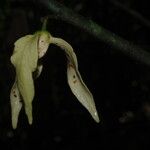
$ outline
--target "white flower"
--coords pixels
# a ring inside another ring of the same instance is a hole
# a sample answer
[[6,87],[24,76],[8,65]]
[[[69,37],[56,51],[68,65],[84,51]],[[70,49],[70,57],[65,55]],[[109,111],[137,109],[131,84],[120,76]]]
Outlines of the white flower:
[[43,67],[42,65],[38,66],[38,59],[44,56],[50,44],[54,44],[58,46],[62,49],[63,49],[66,54],[68,60],[67,71],[68,83],[73,93],[84,107],[87,109],[92,116],[96,122],[99,122],[99,119],[97,111],[95,105],[93,97],[91,93],[83,81],[80,74],[78,70],[78,65],[77,58],[70,44],[67,43],[67,42],[60,38],[56,38],[52,36],[49,32],[45,31],[41,31],[37,32],[33,35],[27,35],[19,39],[15,42],[15,46],[13,54],[11,57],[11,61],[14,66],[16,70],[16,76],[15,81],[11,90],[10,97],[11,102],[12,118],[12,125],[14,129],[17,127],[17,124],[20,111],[22,107],[22,103],[23,103],[25,107],[25,111],[28,118],[29,124],[32,124],[32,103],[34,96],[34,83],[33,78],[32,76],[33,72],[38,71],[37,77],[38,76],[42,73],[41,72]]

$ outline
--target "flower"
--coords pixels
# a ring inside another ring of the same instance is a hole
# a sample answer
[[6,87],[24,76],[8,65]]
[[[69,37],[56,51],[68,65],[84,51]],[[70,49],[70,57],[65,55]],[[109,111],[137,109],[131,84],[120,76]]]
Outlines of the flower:
[[71,45],[62,39],[53,37],[49,32],[45,31],[39,31],[32,35],[27,35],[17,40],[15,43],[14,51],[11,57],[11,62],[14,66],[16,71],[16,76],[15,81],[12,87],[10,95],[11,106],[12,118],[12,125],[14,129],[17,127],[18,119],[20,111],[24,103],[25,110],[26,116],[27,114],[29,124],[32,124],[32,103],[34,96],[35,91],[34,89],[33,72],[37,71],[37,77],[41,74],[43,66],[42,65],[38,65],[38,60],[45,55],[46,51],[47,51],[50,44],[54,44],[58,46],[62,49],[63,49],[67,57],[68,62],[67,65],[67,73],[68,83],[73,93],[79,101],[89,112],[92,116],[96,122],[99,122],[99,119],[97,111],[95,105],[93,97],[91,93],[83,81],[79,72],[78,68],[78,64],[76,54],[75,54]]

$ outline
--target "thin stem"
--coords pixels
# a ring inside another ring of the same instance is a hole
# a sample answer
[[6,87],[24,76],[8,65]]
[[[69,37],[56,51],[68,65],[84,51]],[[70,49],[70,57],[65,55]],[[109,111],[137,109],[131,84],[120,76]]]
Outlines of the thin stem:
[[43,18],[42,31],[45,31],[47,26],[48,18],[48,16],[47,16]]

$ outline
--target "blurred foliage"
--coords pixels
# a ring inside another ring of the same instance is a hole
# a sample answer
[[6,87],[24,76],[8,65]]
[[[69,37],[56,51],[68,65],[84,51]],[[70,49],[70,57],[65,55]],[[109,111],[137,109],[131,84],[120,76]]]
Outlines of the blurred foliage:
[[4,40],[3,39],[2,36],[3,38],[6,29],[5,27],[6,23],[5,25],[8,16],[10,12],[10,7],[9,6],[10,2],[9,4],[8,0],[3,0],[5,1],[1,1],[0,4],[0,41]]

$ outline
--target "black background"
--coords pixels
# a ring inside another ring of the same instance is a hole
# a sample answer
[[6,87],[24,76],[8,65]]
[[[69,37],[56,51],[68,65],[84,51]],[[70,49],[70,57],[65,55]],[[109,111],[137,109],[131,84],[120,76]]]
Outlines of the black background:
[[[150,148],[150,67],[131,59],[109,45],[99,41],[81,29],[67,23],[58,19],[49,19],[47,29],[53,36],[62,38],[72,45],[78,58],[80,72],[85,82],[93,94],[101,122],[97,125],[85,108],[81,105],[72,93],[67,83],[66,68],[67,64],[64,52],[58,47],[51,45],[47,53],[42,60],[44,67],[42,74],[35,82],[35,97],[33,103],[33,125],[29,125],[23,108],[20,115],[17,129],[13,130],[11,124],[11,116],[9,98],[10,90],[15,78],[15,72],[13,67],[10,62],[10,57],[13,51],[13,43],[19,38],[27,34],[32,34],[41,28],[41,18],[49,14],[49,12],[35,1],[23,0],[5,0],[0,2],[0,149],[4,149],[21,150],[25,150],[30,148],[70,150],[76,150],[80,148],[85,149],[120,149],[137,150]],[[150,28],[128,13],[120,8],[115,6],[110,0],[57,0],[88,19],[91,19],[100,25],[135,44],[149,51],[150,33]],[[133,9],[148,19],[150,19],[150,5],[148,0],[117,0],[122,4],[128,8]]]

